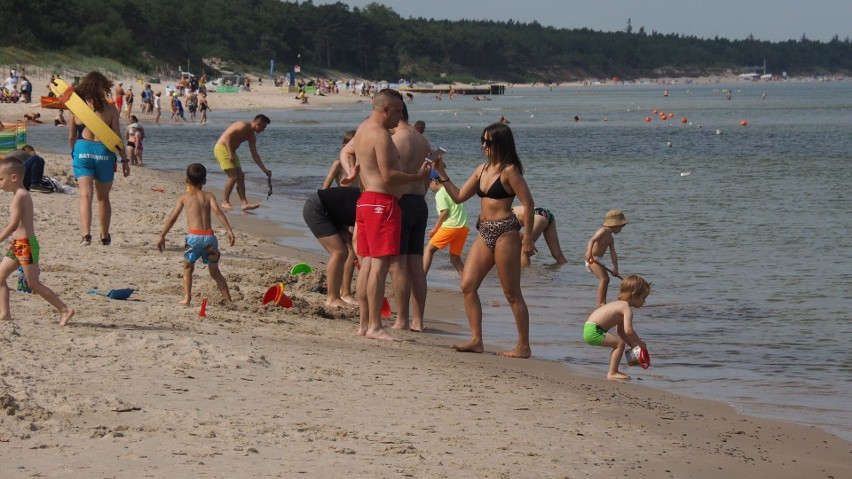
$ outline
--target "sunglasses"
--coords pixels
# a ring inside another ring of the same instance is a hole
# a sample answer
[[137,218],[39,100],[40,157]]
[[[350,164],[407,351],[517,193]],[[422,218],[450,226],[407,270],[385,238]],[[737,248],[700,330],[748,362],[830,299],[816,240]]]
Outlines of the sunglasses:
[[487,147],[491,147],[493,145],[493,141],[490,139],[488,139],[483,136],[480,141],[481,141],[481,144],[485,144]]

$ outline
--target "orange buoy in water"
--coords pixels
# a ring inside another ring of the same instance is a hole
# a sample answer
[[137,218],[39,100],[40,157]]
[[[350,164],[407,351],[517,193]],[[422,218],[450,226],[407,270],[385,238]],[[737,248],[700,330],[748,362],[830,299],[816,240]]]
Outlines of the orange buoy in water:
[[673,118],[674,116],[674,114],[673,113],[669,113],[668,116],[668,118]]
[[682,117],[681,119],[681,123],[685,123],[684,124],[688,122],[687,118],[686,117]]
[[747,124],[748,124],[746,120],[742,120],[740,123],[741,126],[747,126]]
[[656,115],[658,114],[658,110],[657,109],[653,109],[652,112],[652,114]]
[[651,118],[646,116],[645,119],[646,122],[651,122]]

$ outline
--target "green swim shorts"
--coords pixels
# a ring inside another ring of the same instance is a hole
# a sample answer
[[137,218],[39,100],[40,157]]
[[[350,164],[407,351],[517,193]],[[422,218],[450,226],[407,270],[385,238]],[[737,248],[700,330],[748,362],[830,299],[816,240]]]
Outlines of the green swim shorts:
[[32,237],[20,239],[14,239],[11,244],[5,256],[16,261],[22,265],[26,265],[30,264],[37,265],[38,263],[40,252],[40,246],[36,237],[32,235]]
[[596,346],[600,345],[604,341],[607,331],[603,329],[595,323],[591,322],[586,322],[584,326],[584,331],[583,335],[584,339],[589,345]]

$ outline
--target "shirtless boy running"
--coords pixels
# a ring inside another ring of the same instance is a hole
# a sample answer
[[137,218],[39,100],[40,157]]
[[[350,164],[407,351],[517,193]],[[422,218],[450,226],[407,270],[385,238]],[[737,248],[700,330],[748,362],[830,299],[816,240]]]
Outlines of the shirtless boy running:
[[0,320],[12,320],[11,315],[7,277],[20,266],[31,290],[41,296],[57,310],[60,316],[59,326],[65,326],[75,313],[74,309],[69,307],[47,286],[40,282],[39,254],[40,250],[34,227],[34,208],[32,198],[23,184],[25,169],[23,164],[18,158],[8,157],[0,161],[0,189],[13,195],[9,212],[9,223],[0,233],[0,242],[12,237],[12,244],[0,263]]
[[186,218],[188,233],[185,240],[186,244],[183,279],[184,296],[181,304],[187,305],[191,303],[192,278],[195,262],[200,258],[204,264],[209,264],[209,273],[216,283],[225,301],[232,302],[227,283],[219,269],[220,254],[217,240],[212,229],[211,209],[226,229],[230,246],[234,246],[235,240],[234,235],[226,216],[219,206],[214,195],[201,189],[206,182],[206,168],[197,162],[187,166],[186,179],[188,190],[178,197],[176,205],[163,228],[157,244],[158,249],[161,253],[165,246],[165,237],[184,209],[186,210]]

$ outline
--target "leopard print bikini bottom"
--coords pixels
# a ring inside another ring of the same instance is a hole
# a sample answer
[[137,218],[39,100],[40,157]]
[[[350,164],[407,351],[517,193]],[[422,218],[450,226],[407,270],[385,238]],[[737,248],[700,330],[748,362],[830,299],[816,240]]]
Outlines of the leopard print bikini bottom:
[[477,226],[480,235],[487,246],[494,252],[496,243],[500,236],[508,232],[520,230],[520,224],[516,216],[512,215],[511,217],[500,220],[482,220],[478,221]]

